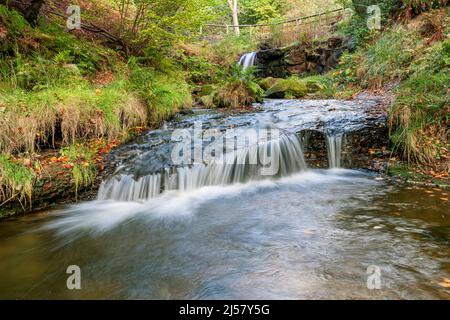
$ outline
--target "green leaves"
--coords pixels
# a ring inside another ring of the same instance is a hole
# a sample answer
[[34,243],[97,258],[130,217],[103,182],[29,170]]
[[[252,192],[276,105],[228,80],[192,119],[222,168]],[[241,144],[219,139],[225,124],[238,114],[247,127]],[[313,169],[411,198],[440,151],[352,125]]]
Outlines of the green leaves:
[[121,33],[120,36],[128,46],[131,53],[140,54],[147,48],[153,48],[164,51],[171,48],[177,42],[188,39],[198,34],[199,27],[210,20],[214,17],[209,9],[210,0],[142,0],[138,1],[130,0],[114,0],[120,11],[121,16],[119,29]]

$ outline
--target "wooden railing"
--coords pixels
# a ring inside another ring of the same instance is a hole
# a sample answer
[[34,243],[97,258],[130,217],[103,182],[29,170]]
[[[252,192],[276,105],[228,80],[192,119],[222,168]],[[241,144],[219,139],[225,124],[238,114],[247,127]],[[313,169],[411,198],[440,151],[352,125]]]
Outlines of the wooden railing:
[[333,10],[308,16],[271,23],[249,24],[244,24],[237,26],[230,24],[206,24],[201,27],[200,32],[201,36],[207,38],[217,38],[234,31],[234,28],[239,27],[242,34],[250,35],[255,40],[261,42],[270,38],[276,38],[280,45],[284,43],[288,43],[296,40],[300,40],[302,36],[310,38],[319,38],[328,34],[332,26],[343,19],[346,13],[345,8],[339,8]]

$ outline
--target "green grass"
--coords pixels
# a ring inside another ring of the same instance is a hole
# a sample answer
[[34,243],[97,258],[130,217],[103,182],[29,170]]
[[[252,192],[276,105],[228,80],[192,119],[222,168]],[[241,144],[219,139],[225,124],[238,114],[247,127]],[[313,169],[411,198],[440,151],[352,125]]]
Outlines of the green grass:
[[358,71],[358,76],[361,81],[362,88],[368,88],[379,89],[388,83],[398,80],[402,80],[406,78],[410,72],[409,68],[414,59],[414,56],[420,48],[420,43],[418,35],[414,31],[410,31],[400,26],[398,26],[382,34],[378,40],[364,52],[365,57],[362,61]]
[[191,89],[185,79],[185,74],[181,72],[176,73],[164,74],[148,67],[143,67],[131,62],[130,67],[132,71],[130,79],[130,87],[137,92],[147,104],[149,111],[149,120],[151,125],[157,125],[169,118],[182,109],[190,107],[192,103]]
[[129,90],[127,82],[123,81],[117,81],[101,89],[97,89],[91,85],[85,84],[69,87],[57,87],[35,92],[29,92],[22,90],[16,90],[2,91],[0,98],[0,104],[2,108],[2,118],[0,118],[0,151],[7,153],[36,152],[38,144],[53,145],[56,134],[60,134],[60,138],[64,144],[69,144],[81,138],[105,137],[109,139],[119,139],[126,136],[128,130],[134,126],[146,125],[147,117],[146,107],[134,93]]
[[98,172],[97,168],[94,163],[94,155],[92,151],[88,148],[80,144],[73,144],[69,146],[64,148],[60,152],[62,156],[67,158],[68,163],[72,166],[72,176],[74,181],[75,189],[75,197],[77,200],[78,192],[81,187],[87,187],[93,185]]
[[34,181],[36,176],[33,170],[32,170],[8,155],[0,154],[0,206],[5,204],[14,200],[18,201],[23,208],[28,205],[31,206],[33,186]]
[[391,113],[391,122],[394,128],[392,136],[393,142],[402,152],[405,158],[411,162],[434,167],[440,170],[450,170],[450,164],[448,151],[450,147],[448,137],[449,132],[447,126],[450,120],[450,109],[448,103],[448,85],[450,81],[448,70],[450,63],[450,40],[438,43],[427,49],[425,54],[411,66],[413,72],[409,78],[400,85],[396,93],[396,98]]

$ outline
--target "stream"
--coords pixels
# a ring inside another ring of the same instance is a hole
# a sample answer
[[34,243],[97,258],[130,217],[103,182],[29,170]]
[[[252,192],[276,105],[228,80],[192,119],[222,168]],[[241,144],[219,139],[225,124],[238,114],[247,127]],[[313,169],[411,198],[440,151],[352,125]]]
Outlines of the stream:
[[[450,277],[450,214],[448,198],[449,191],[393,184],[368,171],[355,168],[341,168],[340,159],[346,134],[370,125],[376,126],[387,120],[382,116],[367,116],[377,102],[371,99],[350,101],[267,100],[253,112],[234,114],[199,109],[190,114],[180,115],[157,130],[153,130],[114,150],[108,157],[109,168],[95,200],[0,222],[0,299],[450,299],[450,294],[445,279]],[[303,151],[308,142],[298,134],[304,130],[315,130],[325,133],[330,169],[311,169],[305,161]],[[81,290],[69,290],[66,284],[70,264],[81,268]],[[223,152],[225,145],[233,145],[234,153]],[[238,139],[247,136],[242,145]],[[199,149],[209,151],[199,155]],[[182,158],[174,162],[174,155]]]

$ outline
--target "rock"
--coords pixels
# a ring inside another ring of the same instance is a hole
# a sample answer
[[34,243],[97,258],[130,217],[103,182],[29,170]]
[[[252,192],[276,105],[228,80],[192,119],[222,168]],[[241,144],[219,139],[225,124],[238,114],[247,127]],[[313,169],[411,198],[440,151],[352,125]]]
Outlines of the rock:
[[[371,150],[378,149],[382,150],[387,148],[389,141],[388,129],[385,125],[384,127],[377,126],[374,122],[369,125],[359,130],[345,134],[343,141],[341,153],[341,167],[351,169],[358,168],[362,168],[384,174],[387,170],[388,156],[374,154]],[[304,144],[305,160],[310,167],[321,168],[329,168],[326,136],[321,128],[317,130],[304,130],[298,133]]]
[[285,78],[294,75],[308,75],[326,72],[334,68],[338,65],[339,59],[346,50],[351,51],[355,49],[355,44],[353,40],[349,38],[337,37],[333,37],[323,41],[316,41],[312,43],[302,43],[282,48],[271,48],[268,46],[263,46],[257,53],[257,62],[256,64],[258,77],[263,78],[271,77],[278,78]]
[[262,89],[266,91],[271,87],[279,80],[278,78],[268,77],[269,78],[265,78],[259,81],[259,85]]
[[269,98],[302,98],[308,93],[308,89],[305,83],[299,79],[290,78],[288,79],[280,79],[271,87],[267,90],[265,96]]
[[324,89],[324,86],[317,81],[311,79],[306,81],[306,85],[308,93],[315,93]]

